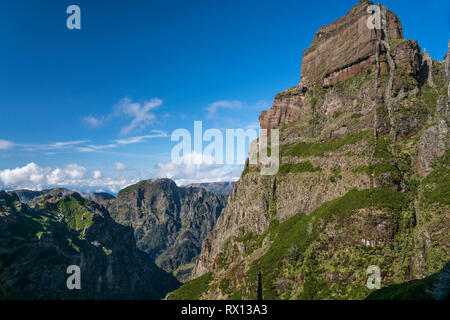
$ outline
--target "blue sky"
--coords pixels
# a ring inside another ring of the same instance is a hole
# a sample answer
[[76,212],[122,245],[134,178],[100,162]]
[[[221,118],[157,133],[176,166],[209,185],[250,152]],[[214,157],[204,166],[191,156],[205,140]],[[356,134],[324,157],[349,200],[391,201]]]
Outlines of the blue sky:
[[[170,133],[177,128],[193,129],[193,120],[202,120],[204,128],[255,128],[261,110],[269,108],[275,94],[297,84],[300,78],[301,52],[308,48],[317,29],[344,15],[357,1],[279,1],[270,0],[218,1],[214,0],[114,1],[85,0],[67,1],[16,1],[3,2],[0,14],[0,112],[0,190],[23,187],[38,189],[56,184],[80,190],[108,190],[113,192],[134,181],[159,175],[168,175],[181,182],[225,180],[238,177],[242,167],[204,167],[181,168],[170,164],[170,151],[175,144],[170,141]],[[397,1],[382,1],[401,18],[406,38],[414,39],[436,59],[442,60],[446,51],[450,27],[450,3],[441,1]],[[67,30],[66,25],[66,7],[75,3],[81,8],[82,30]]]

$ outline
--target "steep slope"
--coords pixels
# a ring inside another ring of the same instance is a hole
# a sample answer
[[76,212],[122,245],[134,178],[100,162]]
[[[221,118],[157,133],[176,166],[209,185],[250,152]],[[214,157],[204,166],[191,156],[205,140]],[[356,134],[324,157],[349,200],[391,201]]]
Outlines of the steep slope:
[[184,281],[188,280],[201,248],[201,244],[206,235],[213,227],[226,204],[226,197],[208,192],[204,188],[190,187],[180,188],[171,179],[160,179],[143,181],[121,190],[115,200],[102,202],[116,221],[121,224],[133,227],[138,248],[150,254],[158,266],[167,271],[173,273],[179,280]]
[[4,270],[2,265],[0,262],[0,300],[4,300],[8,298],[10,295],[9,289],[6,283],[4,276]]
[[[44,198],[60,197],[69,194],[74,193],[74,191],[68,189],[62,188],[55,188],[39,191],[28,190],[24,189],[11,191],[18,195],[20,201],[30,206],[34,206],[38,202]],[[114,196],[108,193],[102,192],[91,192],[89,193],[79,193],[84,198],[90,200],[110,200],[115,198]]]
[[439,272],[423,279],[410,281],[402,284],[394,285],[375,291],[368,296],[366,300],[448,300],[450,297],[450,263],[446,263],[448,264]]
[[233,182],[214,182],[210,183],[196,183],[185,186],[188,187],[202,188],[209,192],[216,194],[223,195],[231,195],[235,183]]
[[[171,297],[195,296],[201,298],[223,299],[256,298],[257,274],[261,273],[264,299],[363,299],[371,293],[366,284],[368,266],[375,265],[381,269],[382,287],[427,277],[439,271],[450,259],[450,248],[449,124],[449,54],[446,62],[433,60],[415,41],[402,39],[402,26],[396,15],[381,7],[382,30],[370,30],[366,25],[370,1],[360,1],[346,16],[319,30],[310,48],[303,55],[301,84],[277,95],[271,108],[260,115],[261,128],[280,129],[280,168],[275,176],[261,176],[257,166],[247,166],[235,186],[228,204],[214,228],[205,238],[194,274],[198,279],[181,287]],[[205,285],[194,285],[200,281]]]
[[[1,276],[10,292],[6,298],[33,299],[162,299],[168,291],[178,288],[179,283],[173,276],[158,268],[147,254],[137,249],[132,229],[118,224],[111,218],[106,210],[94,202],[85,199],[76,193],[40,201],[35,210],[20,202],[15,192],[10,194],[0,191],[0,261],[4,268]],[[69,265],[78,265],[81,271],[81,290],[69,290],[66,285],[67,276],[66,270]]]

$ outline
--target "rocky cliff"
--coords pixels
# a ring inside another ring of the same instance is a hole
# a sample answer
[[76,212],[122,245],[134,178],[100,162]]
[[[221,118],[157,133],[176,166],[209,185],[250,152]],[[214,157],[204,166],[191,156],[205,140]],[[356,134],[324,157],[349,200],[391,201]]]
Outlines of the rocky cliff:
[[[372,75],[377,72],[382,74],[388,72],[389,64],[387,57],[387,50],[398,69],[403,69],[410,74],[417,71],[420,63],[420,49],[417,42],[403,39],[402,25],[397,16],[385,7],[380,6],[381,29],[371,29],[366,26],[369,17],[368,8],[373,3],[369,1],[361,1],[358,5],[354,6],[345,16],[328,25],[321,28],[316,34],[310,47],[303,53],[300,84],[276,96],[272,107],[267,111],[262,112],[259,119],[262,128],[278,128],[282,125],[291,123],[299,119],[309,120],[314,116],[312,108],[315,101],[305,101],[307,91],[317,89],[317,87],[327,88],[337,83],[357,76]],[[378,69],[373,68],[376,63]],[[325,110],[325,112],[332,112],[332,110]]]
[[196,183],[185,186],[187,187],[191,187],[202,188],[209,192],[220,195],[224,195],[226,196],[231,195],[235,183],[233,182],[213,182],[211,183]]
[[171,298],[242,299],[256,298],[257,278],[261,272],[264,299],[364,299],[372,292],[366,286],[368,266],[374,265],[380,267],[382,287],[424,278],[440,271],[450,259],[449,135],[449,53],[445,62],[433,60],[415,41],[403,39],[401,24],[397,16],[384,7],[380,7],[381,19],[380,29],[369,29],[367,25],[369,1],[360,1],[347,15],[318,31],[310,48],[304,52],[300,84],[277,95],[271,108],[260,115],[261,128],[280,129],[280,168],[275,176],[261,176],[258,167],[246,167],[214,229],[205,238],[194,274],[196,278],[172,294]]
[[[116,223],[105,209],[96,203],[85,199],[75,193],[43,199],[32,208],[21,202],[16,194],[0,191],[0,266],[0,297],[19,299],[162,299],[167,292],[179,287],[179,283],[172,275],[162,270],[153,263],[149,255],[137,249],[132,229]],[[65,272],[70,265],[79,265],[81,272],[81,290],[69,290],[65,284],[69,275]]]
[[116,199],[102,202],[116,221],[124,225],[133,227],[138,248],[150,254],[155,263],[168,272],[174,273],[182,282],[189,279],[197,257],[200,252],[202,241],[213,227],[226,204],[226,196],[212,193],[198,187],[178,187],[171,179],[159,179],[142,181],[120,191]]

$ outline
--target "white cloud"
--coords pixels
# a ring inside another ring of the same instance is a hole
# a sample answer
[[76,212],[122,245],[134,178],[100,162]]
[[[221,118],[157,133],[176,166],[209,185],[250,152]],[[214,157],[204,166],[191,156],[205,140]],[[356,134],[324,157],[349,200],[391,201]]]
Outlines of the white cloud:
[[221,100],[223,101],[217,101],[210,104],[206,109],[208,113],[207,117],[210,118],[214,116],[217,110],[221,108],[224,109],[234,109],[241,108],[242,106],[242,102],[240,101],[234,100],[236,101]]
[[120,162],[116,162],[115,165],[115,169],[119,171],[125,170],[127,167],[126,165]]
[[52,169],[49,167],[41,167],[34,163],[30,163],[22,167],[17,167],[14,169],[7,169],[0,171],[0,182],[3,187],[14,189],[28,188],[40,190],[45,186],[52,185],[68,185],[75,180],[83,179],[86,175],[87,169],[76,164],[72,164],[59,168]]
[[112,112],[105,116],[98,117],[93,115],[86,116],[82,120],[85,124],[92,128],[97,128],[101,126],[115,118],[123,118],[131,120],[128,125],[122,127],[120,131],[120,135],[127,135],[135,130],[142,130],[152,124],[156,118],[155,114],[150,111],[163,104],[162,99],[154,98],[148,101],[138,102],[134,102],[129,98],[124,98],[115,106]]
[[78,152],[96,152],[107,149],[111,149],[116,148],[122,145],[127,145],[139,143],[143,142],[148,139],[164,137],[168,137],[167,133],[160,130],[151,130],[152,134],[146,135],[127,138],[117,140],[113,143],[104,145],[92,145],[82,146],[77,148]]
[[101,126],[105,123],[107,119],[104,117],[99,117],[99,118],[92,115],[91,115],[84,117],[82,120],[85,124],[92,128],[97,128]]
[[93,173],[93,177],[94,179],[98,179],[102,177],[102,172],[98,170],[94,170]]
[[0,140],[0,150],[5,150],[13,147],[15,145],[11,142],[6,140]]
[[117,107],[118,111],[127,117],[131,118],[132,120],[130,124],[126,126],[121,128],[120,135],[126,135],[136,128],[143,129],[154,122],[155,115],[149,111],[161,105],[163,101],[160,99],[155,98],[148,101],[144,101],[141,105],[141,103],[134,102],[128,98],[124,98]]
[[108,190],[116,194],[119,190],[139,181],[141,177],[133,176],[103,177],[101,170],[95,170],[91,171],[77,164],[70,164],[65,166],[53,168],[49,167],[42,167],[33,162],[21,167],[10,169],[0,170],[0,190],[15,190],[22,189],[39,190],[56,187],[63,187],[78,191]]
[[87,169],[76,164],[70,164],[64,167],[64,174],[73,179],[80,179],[84,177],[86,173]]
[[154,177],[161,178],[169,178],[175,180],[178,185],[183,185],[191,183],[204,182],[234,181],[238,179],[242,171],[242,165],[223,165],[215,164],[213,158],[209,156],[204,156],[194,152],[184,155],[180,164],[171,161],[169,162],[161,162],[156,165],[157,171]]
[[56,150],[65,150],[70,149],[78,145],[88,142],[88,140],[75,140],[73,141],[67,141],[50,143],[42,144],[31,143],[25,144],[18,144],[17,146],[24,149],[26,151],[35,151]]
[[78,152],[91,152],[100,151],[106,149],[115,148],[118,146],[115,144],[109,144],[105,145],[90,145],[77,148]]
[[86,140],[77,140],[75,141],[57,142],[49,145],[49,147],[57,148],[61,148],[65,147],[70,146],[81,144],[87,142]]
[[168,136],[167,133],[164,132],[160,130],[152,130],[152,134],[148,135],[139,136],[116,140],[116,143],[121,145],[125,145],[130,144],[139,143],[145,140],[153,138],[167,137]]

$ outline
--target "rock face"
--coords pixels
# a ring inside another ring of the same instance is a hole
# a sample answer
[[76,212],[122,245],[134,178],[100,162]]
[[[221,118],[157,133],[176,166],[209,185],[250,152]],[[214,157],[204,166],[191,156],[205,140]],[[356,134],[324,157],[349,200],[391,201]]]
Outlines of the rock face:
[[299,119],[310,120],[313,115],[311,108],[314,101],[305,101],[305,93],[309,90],[331,87],[337,83],[358,76],[376,73],[374,66],[379,59],[379,72],[386,73],[388,69],[388,60],[386,56],[389,47],[390,54],[397,68],[403,68],[410,74],[417,72],[421,61],[420,49],[416,41],[403,39],[402,25],[397,16],[385,7],[380,6],[381,29],[370,29],[366,24],[371,15],[367,10],[373,3],[369,1],[361,1],[351,9],[348,14],[332,23],[319,29],[314,38],[310,47],[303,53],[300,84],[276,96],[272,107],[267,111],[263,111],[259,117],[261,128],[266,129],[273,129],[293,122]]
[[102,202],[116,221],[121,224],[133,227],[138,248],[148,253],[159,266],[168,272],[174,273],[182,282],[188,280],[201,248],[202,241],[206,235],[213,227],[226,204],[226,197],[208,192],[204,188],[192,187],[179,188],[171,179],[144,180],[137,184],[121,190],[115,200]]
[[227,195],[225,196],[231,195],[235,183],[233,182],[214,182],[210,183],[198,183],[187,185],[186,187],[202,188],[209,192],[220,195]]
[[262,112],[260,119],[262,129],[280,128],[280,166],[277,175],[263,177],[258,166],[246,166],[213,230],[205,237],[194,273],[195,280],[184,285],[171,296],[206,299],[253,299],[257,298],[258,276],[260,272],[264,299],[364,299],[372,292],[366,286],[368,266],[375,265],[381,269],[382,286],[405,283],[411,280],[424,278],[440,271],[450,261],[450,189],[449,136],[448,53],[446,62],[434,60],[421,50],[416,41],[402,39],[402,27],[396,15],[382,8],[382,30],[371,30],[366,27],[368,1],[361,1],[346,16],[319,30],[310,49],[303,56],[301,84],[276,95],[272,109]]
[[[113,220],[105,209],[96,203],[85,199],[76,193],[42,200],[33,209],[21,202],[16,194],[0,191],[0,264],[3,268],[0,273],[0,296],[16,299],[161,299],[170,291],[178,287],[179,283],[172,275],[162,270],[154,264],[148,254],[136,248],[135,239],[131,228],[120,225]],[[69,275],[65,272],[70,265],[79,266],[81,273],[81,290],[69,290],[65,284]]]
[[[74,192],[70,190],[63,188],[54,188],[40,191],[26,190],[15,190],[14,193],[16,193],[20,201],[31,206],[38,202],[44,198],[60,197]],[[96,193],[98,192],[92,192],[90,193],[79,193],[84,198],[90,200],[108,200],[116,198],[108,193],[102,192]]]
[[308,87],[312,87],[313,83],[318,80],[325,86],[365,73],[370,67],[375,59],[375,54],[379,40],[399,39],[403,39],[403,34],[401,22],[396,15],[384,8],[380,11],[381,19],[387,19],[387,26],[386,31],[368,28],[367,22],[371,14],[367,10],[369,6],[374,4],[370,1],[361,1],[355,6],[343,17],[330,24],[319,29],[314,38],[311,46],[303,54],[301,72],[301,83]]

